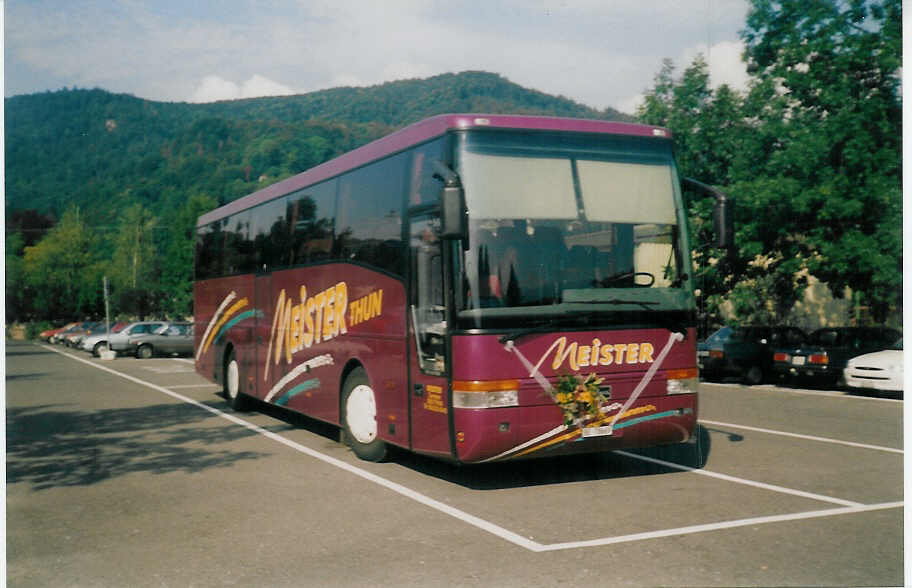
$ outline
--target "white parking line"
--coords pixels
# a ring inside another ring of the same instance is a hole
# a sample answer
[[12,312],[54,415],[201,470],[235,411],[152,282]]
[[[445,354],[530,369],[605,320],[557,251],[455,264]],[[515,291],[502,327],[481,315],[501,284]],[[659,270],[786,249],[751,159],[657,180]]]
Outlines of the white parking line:
[[306,455],[375,483],[422,504],[467,523],[510,542],[532,551],[540,551],[541,545],[508,530],[470,514],[435,500],[399,484],[290,440],[247,421],[160,386],[120,372],[108,367],[70,354],[46,345],[40,345],[44,348],[135,383],[152,389],[207,411],[214,415],[239,425]]
[[618,450],[614,452],[628,457],[674,469],[723,480],[743,485],[755,487],[771,491],[824,502],[828,502],[848,507],[859,507],[864,505],[856,502],[808,492],[737,477],[708,470],[695,468],[637,454]]
[[154,365],[152,366],[143,366],[143,369],[154,373],[165,374],[191,373],[195,370],[184,366],[164,365],[162,366]]
[[854,447],[894,453],[900,454],[904,454],[904,450],[888,447],[853,442],[836,439],[800,434],[743,425],[700,419],[699,423],[752,431],[766,434],[783,436],[827,443],[837,444]]
[[668,467],[773,491],[843,505],[839,508],[735,520],[572,542],[544,544],[529,539],[507,529],[436,500],[402,485],[290,440],[247,421],[150,382],[117,371],[101,364],[75,356],[46,345],[41,347],[137,384],[157,391],[248,429],[292,449],[367,480],[530,551],[537,552],[555,551],[606,545],[673,536],[684,535],[745,526],[841,515],[904,507],[903,501],[869,505],[801,491],[692,468],[623,451],[616,452],[632,458],[653,462]]
[[821,390],[816,390],[782,387],[771,384],[751,385],[732,383],[702,382],[701,380],[700,386],[706,386],[722,388],[748,388],[748,390],[758,390],[791,394],[817,396],[855,400],[861,400],[896,403],[902,403],[903,399],[886,398],[871,396],[856,395],[843,391]]
[[887,503],[830,509],[743,519],[669,529],[597,539],[572,542],[556,543],[542,546],[538,551],[552,551],[588,547],[594,547],[621,543],[676,536],[765,524],[834,516],[898,508],[903,508],[904,502]]

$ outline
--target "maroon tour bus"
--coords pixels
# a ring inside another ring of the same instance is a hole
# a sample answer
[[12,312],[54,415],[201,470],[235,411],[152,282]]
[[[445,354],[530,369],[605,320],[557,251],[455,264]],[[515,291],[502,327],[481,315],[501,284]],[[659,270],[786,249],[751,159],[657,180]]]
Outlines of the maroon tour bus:
[[545,117],[465,114],[432,117],[209,212],[198,218],[194,291],[196,371],[222,386],[229,405],[240,411],[258,399],[340,426],[345,440],[362,459],[383,460],[390,445],[462,464],[680,443],[693,437],[697,420],[697,372],[693,272],[680,185],[673,159],[670,132],[658,127],[603,121]]

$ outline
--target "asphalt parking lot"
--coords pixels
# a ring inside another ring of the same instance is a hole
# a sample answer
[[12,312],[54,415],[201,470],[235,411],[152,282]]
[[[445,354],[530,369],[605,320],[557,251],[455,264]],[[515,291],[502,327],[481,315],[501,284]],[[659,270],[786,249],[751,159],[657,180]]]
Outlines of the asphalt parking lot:
[[197,376],[188,360],[164,359],[101,361],[82,353],[29,343],[7,342],[6,372],[7,498],[7,581],[9,586],[558,586],[886,586],[903,584],[903,401],[832,392],[708,383],[701,387],[699,443],[679,447],[461,468],[401,452],[380,465],[363,462],[338,443],[336,429],[268,406],[246,414],[229,411],[214,386]]

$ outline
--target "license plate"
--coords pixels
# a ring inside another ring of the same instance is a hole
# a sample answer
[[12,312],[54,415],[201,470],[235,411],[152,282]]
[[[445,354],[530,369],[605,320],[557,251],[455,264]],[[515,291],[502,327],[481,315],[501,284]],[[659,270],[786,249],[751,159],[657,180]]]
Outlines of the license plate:
[[585,438],[592,437],[607,436],[612,434],[611,427],[607,426],[600,426],[596,427],[587,427],[582,429],[582,437]]
[[792,358],[792,363],[793,365],[800,366],[805,365],[806,361],[806,357],[802,356],[796,356]]
[[709,355],[709,351],[704,350],[700,350],[699,352],[698,350],[698,357],[702,358],[710,356]]

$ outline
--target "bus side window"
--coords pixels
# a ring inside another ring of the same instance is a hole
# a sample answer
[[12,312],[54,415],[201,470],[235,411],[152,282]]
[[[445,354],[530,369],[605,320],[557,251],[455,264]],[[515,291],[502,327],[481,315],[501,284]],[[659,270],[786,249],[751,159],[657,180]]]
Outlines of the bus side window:
[[218,277],[222,274],[222,248],[223,240],[221,236],[220,223],[216,222],[199,228],[197,232],[196,271],[196,279],[201,280]]
[[255,270],[259,272],[272,271],[287,265],[289,242],[285,216],[285,203],[281,199],[263,204],[253,209],[250,234],[253,245],[255,264]]
[[435,161],[444,161],[444,149],[445,141],[441,138],[414,149],[410,167],[409,180],[409,206],[416,206],[436,203],[440,199],[441,181],[434,177],[435,171],[433,166]]
[[290,266],[328,260],[332,254],[336,190],[337,180],[331,180],[295,193],[288,200],[286,217],[291,238],[290,249]]
[[340,178],[336,225],[336,256],[342,260],[368,264],[396,275],[404,275],[402,252],[402,208],[404,196],[408,153],[390,157],[353,171]]

